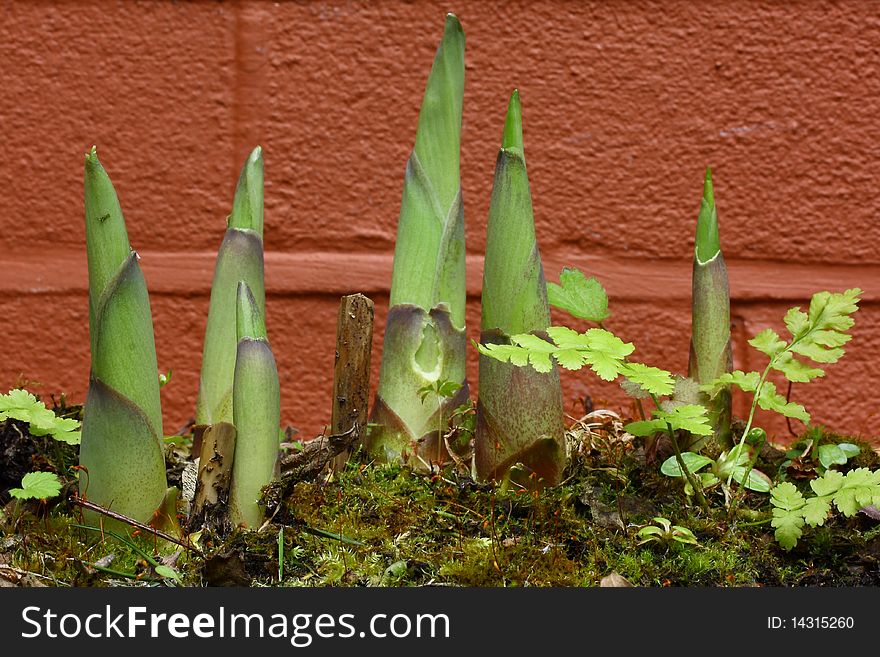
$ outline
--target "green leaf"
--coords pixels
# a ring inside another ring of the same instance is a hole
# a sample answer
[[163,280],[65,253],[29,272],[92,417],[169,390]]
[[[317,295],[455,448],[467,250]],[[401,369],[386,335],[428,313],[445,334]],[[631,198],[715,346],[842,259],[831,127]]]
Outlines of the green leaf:
[[580,333],[570,328],[562,326],[550,326],[546,331],[551,340],[561,349],[578,349],[582,350],[590,348],[590,339],[586,333]]
[[853,458],[859,455],[862,449],[859,446],[852,443],[842,442],[837,445],[840,450],[849,458]]
[[847,455],[844,452],[837,444],[826,444],[820,446],[818,449],[818,457],[820,462],[825,468],[829,468],[834,465],[842,465],[846,463],[848,459]]
[[802,535],[802,530],[805,521],[802,515],[796,513],[782,512],[778,509],[774,509],[771,522],[771,526],[775,528],[774,536],[782,548],[788,551],[794,548],[798,540]]
[[624,430],[634,436],[640,437],[651,436],[655,434],[666,430],[666,423],[659,420],[644,420],[630,423],[624,426]]
[[809,382],[815,378],[824,376],[824,370],[812,367],[795,358],[790,352],[786,352],[779,355],[773,363],[772,368],[782,373],[788,381],[795,383],[804,383]]
[[787,343],[781,340],[776,332],[768,328],[761,332],[752,339],[748,341],[750,345],[754,347],[769,357],[772,358],[786,349]]
[[180,580],[180,576],[178,572],[174,569],[169,566],[165,565],[159,565],[154,568],[156,574],[162,577],[178,581]]
[[799,307],[793,307],[787,311],[784,320],[787,328],[793,339],[800,339],[809,329],[809,318],[807,314],[801,311]]
[[714,473],[710,472],[700,472],[699,475],[701,482],[701,484],[704,489],[708,488],[717,484],[720,480]]
[[722,390],[732,385],[736,386],[747,393],[756,391],[760,383],[761,375],[757,372],[744,372],[740,370],[725,373],[713,381],[701,386],[701,390],[707,393],[712,397]]
[[804,497],[794,484],[787,482],[781,482],[774,487],[771,492],[771,503],[775,508],[786,511],[795,511],[801,509],[805,503]]
[[529,363],[529,350],[513,345],[497,344],[493,343],[485,345],[479,344],[477,347],[479,353],[503,362],[509,362],[517,366],[527,366]]
[[672,529],[672,539],[678,542],[685,544],[697,545],[699,544],[694,534],[688,529],[679,525],[674,525]]
[[584,360],[601,379],[608,381],[612,381],[620,374],[624,364],[623,360],[634,351],[633,343],[625,343],[613,334],[603,329],[590,329],[585,334],[590,345],[584,355]]
[[35,472],[24,475],[21,482],[22,488],[9,489],[9,494],[13,497],[20,499],[35,499],[46,500],[57,496],[61,492],[62,483],[56,474],[48,472]]
[[454,397],[457,392],[462,388],[462,384],[452,381],[445,381],[438,387],[438,395],[445,398],[449,398]]
[[632,382],[641,387],[645,391],[657,395],[668,395],[672,394],[675,388],[676,384],[672,374],[664,370],[639,363],[625,363],[622,369],[622,375]]
[[[773,485],[771,479],[765,474],[755,469],[751,469],[744,485],[748,489],[758,492],[765,493],[770,492]],[[745,476],[747,469],[743,466],[738,466],[733,469],[733,480],[740,484]]]
[[511,336],[511,340],[517,346],[525,350],[528,354],[528,359],[529,363],[536,371],[543,372],[550,372],[552,368],[551,356],[556,350],[555,346],[536,336],[529,334],[522,334],[520,335]]
[[635,436],[648,436],[659,432],[666,431],[669,426],[673,431],[684,430],[696,435],[711,435],[712,431],[709,422],[705,407],[698,405],[685,405],[674,407],[669,410],[659,409],[654,410],[654,419],[630,423],[624,427],[625,431]]
[[587,278],[580,270],[572,268],[564,268],[560,275],[560,284],[548,283],[547,288],[549,304],[565,310],[575,317],[599,323],[609,318],[607,295],[603,287],[596,278]]
[[806,424],[810,423],[810,416],[807,412],[804,407],[793,402],[787,402],[785,398],[776,391],[775,383],[765,381],[761,388],[758,398],[758,405],[763,409],[777,412],[785,416],[800,420]]
[[837,492],[845,483],[845,477],[841,472],[828,470],[822,477],[813,480],[809,483],[812,489],[817,496],[830,496]]
[[[711,459],[703,455],[692,452],[682,452],[681,456],[687,468],[691,473],[695,473],[707,465],[713,462]],[[684,475],[674,454],[668,458],[661,466],[661,473],[667,476],[674,477],[683,477]]]
[[880,470],[874,472],[866,468],[858,468],[847,473],[842,486],[833,496],[833,501],[838,510],[848,517],[852,517],[862,508],[880,501]]
[[802,510],[804,519],[807,524],[814,527],[823,525],[831,509],[830,499],[826,497],[817,497],[808,498]]
[[31,393],[22,389],[15,389],[4,395],[0,395],[0,421],[12,418],[29,424],[30,435],[37,436],[51,435],[54,439],[73,445],[80,444],[80,422],[74,419],[58,417]]
[[647,526],[637,531],[637,536],[643,538],[647,536],[661,536],[665,533],[660,527],[654,526]]
[[792,309],[786,316],[786,324],[794,337],[791,351],[805,356],[818,363],[835,363],[845,353],[841,347],[852,337],[844,333],[854,325],[854,319],[850,316],[858,310],[859,295],[863,292],[856,287],[841,293],[819,292],[812,296],[809,312],[804,320],[805,314],[798,309]]
[[775,528],[775,538],[785,550],[790,550],[796,545],[798,540],[802,535],[802,530],[805,521],[801,511],[805,504],[803,496],[794,485],[789,482],[783,482],[771,489],[771,503],[773,507],[773,517],[770,524]]
[[669,411],[659,410],[654,412],[657,418],[664,421],[670,425],[673,430],[684,430],[696,435],[711,435],[712,431],[706,411],[705,407],[698,405],[685,405],[676,407]]

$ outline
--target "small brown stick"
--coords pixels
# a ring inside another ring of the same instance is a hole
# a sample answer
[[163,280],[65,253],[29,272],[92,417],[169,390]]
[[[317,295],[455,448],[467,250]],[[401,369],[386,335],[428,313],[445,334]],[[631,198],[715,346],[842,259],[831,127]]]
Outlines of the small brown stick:
[[196,547],[160,530],[154,528],[122,514],[115,512],[73,495],[68,498],[70,502],[77,506],[94,511],[111,518],[125,523],[144,531],[148,532],[158,537],[201,555],[201,551]]
[[286,482],[306,481],[315,477],[338,455],[342,453],[350,444],[360,427],[354,425],[345,433],[319,437],[304,443],[301,450],[287,454],[280,459],[280,470]]
[[338,315],[330,434],[340,436],[353,431],[350,443],[331,461],[333,470],[338,471],[342,469],[362,439],[362,433],[367,423],[370,383],[370,371],[374,308],[373,301],[361,294],[342,296]]

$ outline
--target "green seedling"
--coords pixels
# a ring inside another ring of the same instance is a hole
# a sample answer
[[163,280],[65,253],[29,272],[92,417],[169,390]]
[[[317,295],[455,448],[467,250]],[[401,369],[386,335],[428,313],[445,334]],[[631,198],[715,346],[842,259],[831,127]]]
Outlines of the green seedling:
[[[500,151],[497,160],[488,223],[482,295],[481,343],[507,345],[514,334],[541,334],[550,325],[550,311],[544,274],[536,238],[531,196],[524,152],[521,105],[518,92],[514,91],[509,103]],[[480,393],[477,407],[474,452],[474,469],[478,478],[504,480],[513,472],[526,474],[527,480],[554,486],[561,480],[565,462],[562,390],[557,367],[543,373],[480,355]]]
[[24,500],[31,499],[35,499],[43,501],[53,498],[59,495],[62,487],[62,482],[56,474],[48,472],[32,472],[25,475],[22,479],[21,484],[21,488],[13,488],[9,490],[9,495],[15,498]]
[[265,321],[256,300],[245,282],[240,282],[237,291],[237,317],[236,322],[238,342],[233,383],[233,418],[236,432],[235,449],[229,498],[230,518],[233,524],[257,529],[263,521],[263,508],[259,502],[262,489],[274,479],[279,451],[280,390],[276,363],[267,339]]
[[642,545],[653,542],[662,543],[668,545],[674,542],[677,543],[691,545],[699,545],[695,536],[690,530],[683,526],[679,525],[672,525],[671,521],[663,517],[653,517],[654,525],[649,525],[642,528],[637,532],[637,538],[640,539],[638,544]]
[[0,422],[9,419],[13,419],[28,423],[29,427],[29,433],[33,436],[50,436],[54,439],[70,445],[79,445],[81,440],[80,423],[77,419],[60,417],[48,408],[31,393],[23,389],[12,389],[5,395],[0,394]]
[[[365,441],[368,452],[383,461],[408,461],[421,471],[445,452],[441,441],[446,427],[441,420],[468,399],[465,366],[465,267],[464,222],[459,163],[464,71],[464,35],[458,19],[450,13],[446,20],[445,32],[434,61],[422,103],[414,149],[407,163],[395,250],[389,313],[386,325],[377,395],[371,416],[373,426]],[[455,396],[444,401],[442,410],[421,403],[418,390],[439,380],[454,382],[462,386]]]
[[[681,456],[690,471],[697,476],[703,489],[708,490],[728,480],[732,474],[736,482],[744,482],[745,487],[753,491],[766,493],[772,489],[772,482],[768,476],[753,468],[746,478],[745,467],[752,460],[748,445],[741,447],[735,446],[728,452],[724,452],[716,459],[712,459],[707,456],[690,451],[682,452]],[[664,475],[672,477],[685,477],[679,465],[676,456],[671,456],[661,465],[661,471]],[[690,483],[685,481],[685,493],[691,496],[694,492]],[[710,470],[703,471],[708,465]]]
[[846,517],[853,517],[861,508],[880,504],[880,470],[872,471],[866,468],[857,468],[845,474],[835,470],[827,470],[823,476],[810,481],[811,496],[807,497],[791,482],[782,482],[771,490],[772,525],[775,529],[775,538],[785,550],[793,549],[802,535],[804,525],[814,527],[823,525],[834,507]]
[[151,522],[166,494],[166,479],[162,440],[163,433],[159,391],[159,378],[147,286],[138,263],[139,257],[130,247],[120,204],[110,179],[92,148],[85,161],[85,214],[89,283],[89,312],[91,363],[90,381],[84,409],[80,453],[80,495],[99,505],[142,522]]

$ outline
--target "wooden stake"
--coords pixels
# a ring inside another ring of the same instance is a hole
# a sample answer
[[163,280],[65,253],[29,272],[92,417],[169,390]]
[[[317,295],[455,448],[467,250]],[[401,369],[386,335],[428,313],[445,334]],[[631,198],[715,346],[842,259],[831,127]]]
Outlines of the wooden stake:
[[374,307],[373,302],[361,293],[342,297],[338,316],[332,412],[330,433],[336,435],[351,434],[351,441],[347,449],[334,458],[331,466],[338,472],[344,467],[350,455],[360,443],[367,423],[370,383],[370,370]]

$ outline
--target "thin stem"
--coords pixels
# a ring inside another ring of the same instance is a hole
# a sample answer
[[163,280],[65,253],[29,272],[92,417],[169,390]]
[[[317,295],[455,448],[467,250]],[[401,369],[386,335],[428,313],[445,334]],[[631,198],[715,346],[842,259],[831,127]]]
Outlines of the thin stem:
[[[789,432],[793,437],[797,437],[797,434],[792,427],[791,421],[790,417],[786,416],[786,424]],[[789,381],[786,396],[786,403],[790,402],[791,395],[793,384],[793,382]]]
[[[708,503],[702,491],[702,487],[687,467],[683,459],[681,451],[676,436],[671,426],[667,421],[666,426],[666,432],[669,437],[674,450],[677,462],[681,470],[694,491],[701,508],[708,514],[709,510]],[[651,397],[656,407],[660,409],[660,404],[656,395],[651,392]]]

